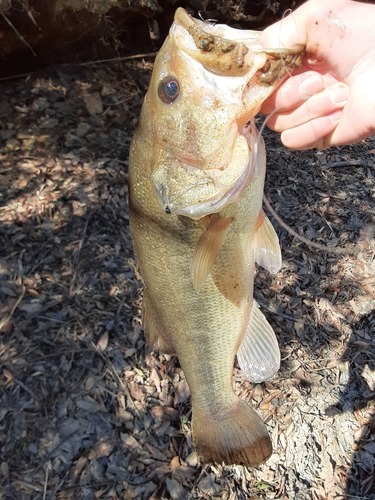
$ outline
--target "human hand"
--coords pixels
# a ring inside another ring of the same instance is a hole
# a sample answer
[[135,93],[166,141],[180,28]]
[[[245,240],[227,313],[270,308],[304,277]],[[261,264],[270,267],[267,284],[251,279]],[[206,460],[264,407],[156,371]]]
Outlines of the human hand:
[[261,113],[266,114],[274,113],[268,118],[267,125],[272,129],[281,133],[281,138],[284,145],[292,149],[326,148],[331,146],[357,142],[375,133],[375,5],[366,4],[349,0],[309,0],[289,16],[266,29],[260,37],[263,47],[284,47],[289,48],[296,44],[306,45],[306,53],[301,67],[273,93],[262,106]]

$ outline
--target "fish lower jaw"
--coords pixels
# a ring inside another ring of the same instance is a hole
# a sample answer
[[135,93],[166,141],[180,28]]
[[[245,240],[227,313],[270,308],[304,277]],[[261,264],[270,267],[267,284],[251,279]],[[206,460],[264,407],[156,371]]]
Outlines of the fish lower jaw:
[[228,158],[227,164],[223,166],[220,162],[216,168],[198,168],[191,164],[184,163],[177,158],[169,158],[167,154],[162,162],[154,171],[151,176],[152,184],[156,190],[160,205],[167,214],[183,215],[194,219],[198,219],[210,214],[220,212],[225,206],[238,200],[244,189],[248,186],[254,171],[254,157],[253,150],[248,143],[247,138],[242,135],[237,135]]
[[[207,198],[203,196],[200,198],[194,196],[194,203],[188,204],[184,204],[181,200],[181,196],[159,196],[159,202],[166,214],[180,215],[188,217],[192,219],[199,219],[214,213],[218,213],[228,205],[237,202],[243,192],[248,186],[253,176],[254,169],[253,170],[251,162],[236,182],[228,188],[227,186],[217,186],[217,195]],[[216,186],[219,184],[217,181]]]

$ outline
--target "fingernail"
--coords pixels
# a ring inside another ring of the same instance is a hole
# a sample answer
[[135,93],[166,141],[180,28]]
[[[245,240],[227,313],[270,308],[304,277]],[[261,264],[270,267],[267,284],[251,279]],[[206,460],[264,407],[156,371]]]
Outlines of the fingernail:
[[346,84],[342,83],[340,83],[333,86],[332,87],[329,91],[329,96],[331,100],[334,104],[344,104],[346,101],[348,97],[349,92],[349,88]]
[[323,82],[321,77],[317,75],[311,75],[302,80],[300,87],[306,99],[311,96],[322,90],[323,86]]

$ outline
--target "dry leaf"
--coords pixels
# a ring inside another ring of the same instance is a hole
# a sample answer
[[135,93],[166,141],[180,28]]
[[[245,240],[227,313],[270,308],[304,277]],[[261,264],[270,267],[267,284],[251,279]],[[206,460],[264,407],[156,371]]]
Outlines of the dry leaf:
[[174,469],[180,465],[180,461],[178,456],[174,456],[171,461],[170,464],[170,466],[173,473]]
[[145,443],[145,447],[152,455],[156,460],[165,461],[167,461],[168,460],[165,454],[163,453],[155,447],[148,443]]
[[5,384],[6,386],[10,384],[13,380],[13,374],[9,371],[5,369],[3,370],[3,374],[6,380],[5,379]]
[[9,467],[7,463],[8,462],[3,461],[0,465],[0,471],[2,475],[3,478],[7,478],[9,474]]
[[130,434],[125,434],[121,433],[121,439],[124,444],[127,448],[134,449],[140,448],[140,445],[136,439]]
[[82,471],[86,464],[88,460],[87,457],[81,456],[74,465],[71,470],[71,478],[73,482],[77,482]]
[[106,441],[102,441],[100,442],[95,444],[94,447],[96,458],[106,457],[109,456],[114,446],[115,445],[111,442]]
[[78,407],[84,410],[91,412],[97,412],[101,410],[99,403],[92,398],[88,396],[81,400],[77,400],[75,403]]
[[160,420],[164,421],[167,420],[172,421],[178,417],[178,411],[173,408],[164,406],[153,406],[151,409],[152,414]]
[[86,108],[90,115],[101,114],[103,111],[103,105],[102,100],[99,94],[100,93],[95,92],[91,94],[84,94],[83,97],[86,107]]
[[187,383],[186,379],[182,379],[178,384],[176,388],[174,403],[175,405],[181,403],[185,402],[190,396],[190,389]]
[[105,332],[101,337],[97,343],[97,346],[98,350],[103,351],[107,348],[109,336],[108,331],[105,331]]
[[375,391],[375,370],[371,370],[368,365],[369,364],[365,364],[364,368],[362,372],[362,376],[366,381],[371,392]]
[[90,376],[86,381],[85,386],[86,390],[89,391],[95,386],[95,377]]
[[192,478],[193,478],[196,473],[196,469],[188,466],[182,465],[181,465],[177,467],[172,471],[174,476],[177,476],[181,478],[181,480],[186,480]]

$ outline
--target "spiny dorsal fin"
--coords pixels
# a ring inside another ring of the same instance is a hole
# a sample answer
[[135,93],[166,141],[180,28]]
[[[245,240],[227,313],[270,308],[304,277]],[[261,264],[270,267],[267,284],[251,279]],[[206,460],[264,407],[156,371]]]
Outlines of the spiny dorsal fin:
[[224,243],[226,235],[233,218],[220,218],[219,213],[210,215],[208,223],[201,236],[198,242],[192,259],[190,271],[192,281],[195,290],[198,291],[207,277],[216,260],[218,254]]
[[281,266],[282,260],[278,237],[270,221],[265,214],[263,210],[261,210],[255,227],[254,248],[254,258],[257,263],[271,272],[274,273],[278,272]]
[[244,338],[237,353],[238,363],[245,377],[252,382],[259,383],[272,378],[278,372],[280,365],[280,352],[277,340],[274,331],[264,316],[255,300],[253,300],[253,305],[247,330]]

